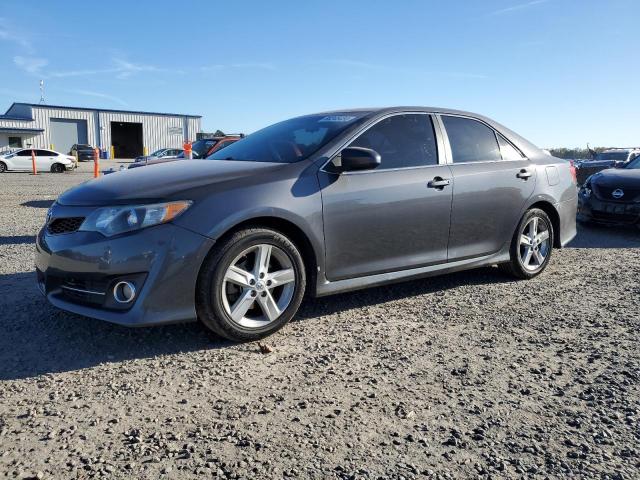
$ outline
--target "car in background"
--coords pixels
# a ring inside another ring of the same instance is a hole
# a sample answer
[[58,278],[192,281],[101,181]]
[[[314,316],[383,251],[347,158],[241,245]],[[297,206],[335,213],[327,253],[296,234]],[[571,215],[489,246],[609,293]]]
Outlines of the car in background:
[[605,169],[612,168],[618,168],[623,167],[640,155],[640,148],[613,148],[598,153],[591,159],[574,162],[577,170],[577,180],[579,185],[583,185],[587,178],[596,173]]
[[91,161],[94,159],[94,155],[95,147],[87,144],[74,144],[71,148],[69,154],[75,157],[77,155],[78,161]]
[[49,171],[53,173],[61,173],[67,170],[71,170],[76,167],[75,157],[50,150],[42,149],[19,149],[8,154],[0,156],[0,174],[9,171],[32,171],[32,152],[35,152],[36,164],[37,171]]
[[149,155],[139,156],[134,159],[134,162],[139,162],[153,160],[161,158],[175,158],[184,151],[180,148],[163,148],[158,150],[157,150]]
[[[203,159],[229,145],[236,142],[244,137],[244,134],[240,134],[236,135],[228,135],[198,140],[192,144],[192,159]],[[185,159],[185,154],[182,150],[177,156],[157,158],[146,160],[136,161],[129,165],[129,169],[141,167],[156,164],[169,162],[177,160]]]
[[584,223],[627,224],[640,225],[640,155],[636,157],[621,168],[610,168],[591,175],[585,182],[579,191],[578,220]]

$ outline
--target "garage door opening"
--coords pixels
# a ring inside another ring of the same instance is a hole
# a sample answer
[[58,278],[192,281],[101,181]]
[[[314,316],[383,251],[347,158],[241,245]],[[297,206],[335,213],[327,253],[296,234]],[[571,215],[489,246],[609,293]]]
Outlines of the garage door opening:
[[119,122],[111,122],[111,143],[114,148],[114,154],[115,158],[134,158],[143,154],[143,135],[141,123]]

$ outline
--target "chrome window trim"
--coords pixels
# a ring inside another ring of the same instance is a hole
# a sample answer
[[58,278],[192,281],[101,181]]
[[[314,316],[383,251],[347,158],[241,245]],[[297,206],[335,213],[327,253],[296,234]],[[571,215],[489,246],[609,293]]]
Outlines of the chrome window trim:
[[[335,175],[357,175],[397,171],[421,169],[445,166],[447,163],[442,151],[443,143],[436,124],[435,114],[431,112],[419,111],[409,111],[394,112],[386,114],[372,122],[362,126],[358,131],[353,134],[344,142],[334,149],[336,151],[329,155],[328,160],[323,163],[319,170],[325,173]],[[386,119],[394,116],[405,115],[412,114],[427,115],[431,117],[432,125],[436,142],[436,146],[438,159],[438,163],[434,165],[423,165],[393,168],[377,170],[378,169],[338,173],[326,170],[325,168],[342,150],[366,131]]]
[[[447,153],[447,158],[450,165],[466,165],[477,164],[500,163],[507,162],[530,161],[530,159],[516,146],[504,135],[482,120],[477,118],[466,115],[445,113],[444,114],[436,113],[435,115],[437,118],[442,130],[442,134],[445,145],[445,150]],[[462,118],[478,122],[486,126],[493,132],[499,147],[499,142],[497,136],[498,134],[503,138],[519,152],[523,157],[519,160],[505,160],[501,158],[500,160],[485,160],[469,162],[455,162],[454,163],[449,138],[441,116],[446,116]]]

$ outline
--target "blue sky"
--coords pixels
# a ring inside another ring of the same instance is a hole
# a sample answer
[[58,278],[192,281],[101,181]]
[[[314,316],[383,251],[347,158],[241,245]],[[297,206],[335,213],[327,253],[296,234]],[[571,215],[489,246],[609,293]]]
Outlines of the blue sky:
[[47,104],[202,114],[204,130],[252,131],[283,118],[321,110],[363,106],[424,105],[457,108],[483,113],[505,124],[540,146],[640,145],[640,24],[640,1],[634,0],[336,1],[257,1],[229,2],[201,1],[67,1],[3,0],[0,21],[0,108],[3,112],[14,101],[38,102],[38,80],[45,79]]

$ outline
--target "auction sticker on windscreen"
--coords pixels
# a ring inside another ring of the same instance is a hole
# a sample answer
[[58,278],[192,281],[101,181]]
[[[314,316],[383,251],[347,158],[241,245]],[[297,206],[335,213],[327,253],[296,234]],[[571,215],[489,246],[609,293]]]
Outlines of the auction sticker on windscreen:
[[332,116],[327,116],[319,120],[319,122],[349,122],[357,118],[355,117],[357,116],[341,115],[330,115]]

